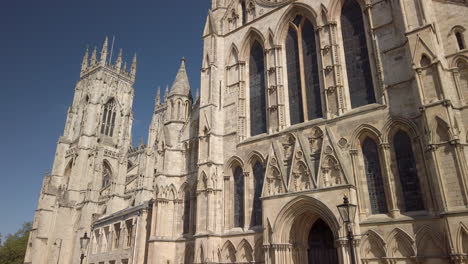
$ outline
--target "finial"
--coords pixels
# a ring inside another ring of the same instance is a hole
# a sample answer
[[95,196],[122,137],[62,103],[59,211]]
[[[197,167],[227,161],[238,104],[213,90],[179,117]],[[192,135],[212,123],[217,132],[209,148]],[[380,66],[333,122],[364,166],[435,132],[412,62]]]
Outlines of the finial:
[[156,104],[158,107],[161,103],[161,90],[160,92],[161,88],[159,86],[157,90],[156,100]]
[[91,61],[91,65],[95,65],[97,61],[97,48],[95,45],[93,52],[92,51]]
[[121,48],[119,51],[118,57],[116,61],[116,67],[119,71],[121,69],[122,63],[122,57],[123,51]]
[[89,50],[87,47],[85,54],[83,58],[81,70],[82,72],[86,70],[88,66],[88,58],[89,54]]
[[108,50],[108,37],[106,36],[102,49],[101,54],[100,60],[101,64],[105,64],[106,62]]

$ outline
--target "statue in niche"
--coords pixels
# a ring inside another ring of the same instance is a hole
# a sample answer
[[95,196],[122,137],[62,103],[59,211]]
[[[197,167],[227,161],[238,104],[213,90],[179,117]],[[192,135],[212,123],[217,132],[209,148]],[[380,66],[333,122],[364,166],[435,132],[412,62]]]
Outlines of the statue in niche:
[[342,183],[342,182],[340,166],[335,158],[331,156],[327,156],[322,167],[322,174],[323,186],[326,187],[330,187],[343,184]]

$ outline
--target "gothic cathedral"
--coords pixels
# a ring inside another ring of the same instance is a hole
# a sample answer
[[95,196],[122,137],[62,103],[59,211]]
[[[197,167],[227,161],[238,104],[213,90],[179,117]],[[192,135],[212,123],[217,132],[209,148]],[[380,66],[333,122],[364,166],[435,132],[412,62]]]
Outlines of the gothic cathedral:
[[[136,56],[129,68],[122,60],[122,52],[115,61],[109,60],[107,39],[99,55],[96,49],[84,57],[73,101],[69,109],[63,135],[59,139],[52,171],[44,180],[29,241],[25,264],[147,264],[256,263],[279,264],[409,264],[468,264],[468,0],[212,0],[203,34],[204,47],[200,94],[192,97],[184,59],[172,85],[162,96],[158,90],[147,144],[132,145],[132,109],[137,63]],[[347,219],[338,208],[345,195],[357,211]],[[90,239],[86,248],[82,244],[84,235]]]

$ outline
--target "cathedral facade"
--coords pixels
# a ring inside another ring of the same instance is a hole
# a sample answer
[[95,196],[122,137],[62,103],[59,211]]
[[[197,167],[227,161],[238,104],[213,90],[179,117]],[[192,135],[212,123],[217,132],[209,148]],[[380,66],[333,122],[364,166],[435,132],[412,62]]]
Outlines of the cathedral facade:
[[[464,0],[213,0],[203,32],[204,45],[200,95],[192,96],[183,59],[172,86],[161,95],[158,89],[147,143],[134,147],[131,142],[132,110],[137,63],[136,56],[128,70],[120,53],[116,61],[109,60],[107,39],[100,54],[95,50],[84,58],[72,105],[69,109],[63,136],[59,139],[52,171],[44,180],[29,241],[25,263],[41,264],[62,263],[116,264],[249,263],[287,264],[408,263],[468,263],[468,34],[468,2]],[[358,208],[352,225],[344,224],[337,208],[345,195]],[[89,246],[81,248],[80,239],[86,233],[90,238]],[[351,247],[347,240],[348,228],[355,234]],[[356,263],[351,260],[351,250],[356,254]]]

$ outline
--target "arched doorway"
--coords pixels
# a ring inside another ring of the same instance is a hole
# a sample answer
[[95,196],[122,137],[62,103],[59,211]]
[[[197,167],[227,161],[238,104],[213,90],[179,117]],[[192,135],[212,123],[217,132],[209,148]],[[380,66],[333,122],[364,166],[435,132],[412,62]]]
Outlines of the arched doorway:
[[338,260],[337,251],[334,245],[334,239],[332,231],[329,227],[322,219],[318,219],[312,226],[308,238],[308,249],[307,253],[308,257],[308,264],[339,264]]

